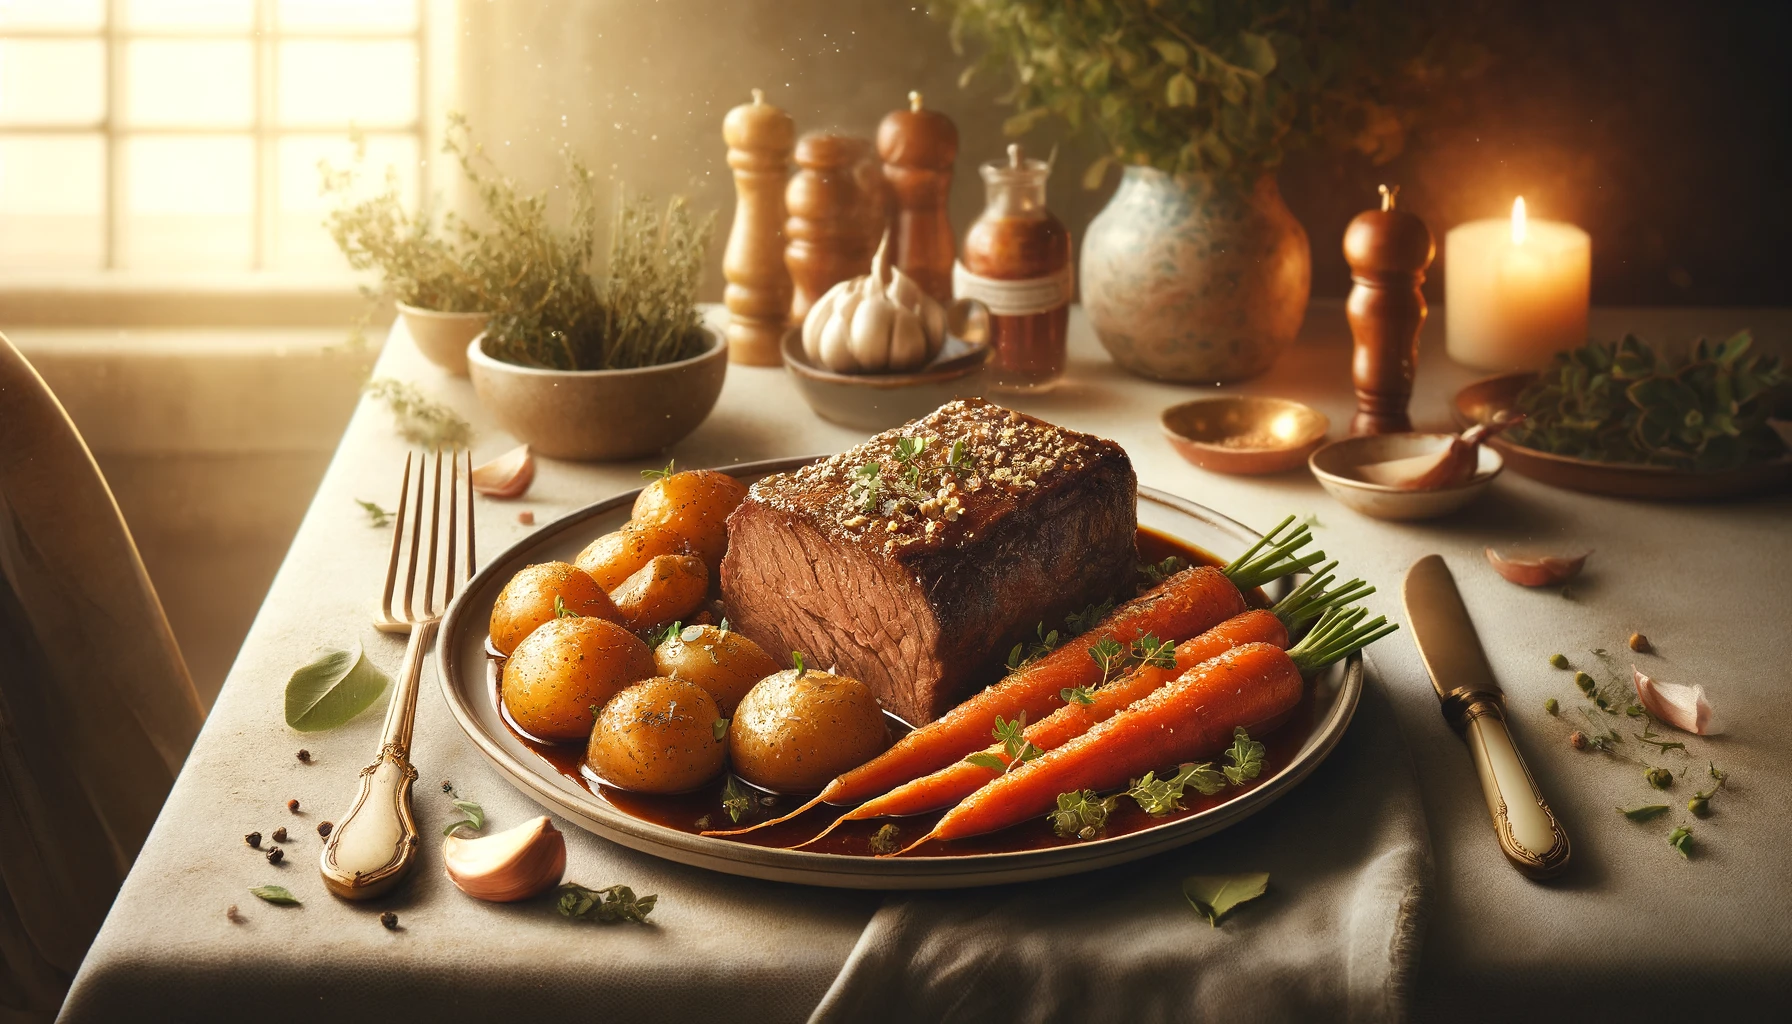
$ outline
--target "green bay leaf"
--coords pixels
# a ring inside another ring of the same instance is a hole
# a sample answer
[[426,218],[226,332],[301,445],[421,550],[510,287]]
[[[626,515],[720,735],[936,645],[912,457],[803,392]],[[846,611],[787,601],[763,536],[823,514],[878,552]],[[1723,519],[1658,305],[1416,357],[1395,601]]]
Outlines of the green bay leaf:
[[1227,875],[1199,875],[1186,877],[1182,882],[1183,893],[1195,910],[1205,916],[1214,928],[1235,907],[1263,895],[1266,890],[1269,877],[1268,873],[1242,873]]
[[269,903],[285,906],[296,906],[301,904],[285,887],[276,885],[263,885],[249,888],[252,894]]
[[369,707],[386,689],[391,679],[366,657],[357,644],[352,650],[321,648],[306,665],[294,671],[285,690],[285,719],[290,727],[301,732],[314,732],[335,728],[351,720]]

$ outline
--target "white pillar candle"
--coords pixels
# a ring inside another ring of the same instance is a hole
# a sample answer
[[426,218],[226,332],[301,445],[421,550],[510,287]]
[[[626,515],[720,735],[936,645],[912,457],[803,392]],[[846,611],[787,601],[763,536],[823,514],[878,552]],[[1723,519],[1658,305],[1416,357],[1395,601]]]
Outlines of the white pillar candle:
[[1590,270],[1590,238],[1585,231],[1565,223],[1527,219],[1522,196],[1515,201],[1511,219],[1478,220],[1460,225],[1447,233],[1445,247],[1445,307],[1447,352],[1454,361],[1481,369],[1510,371],[1542,369],[1556,352],[1576,347],[1586,342]]

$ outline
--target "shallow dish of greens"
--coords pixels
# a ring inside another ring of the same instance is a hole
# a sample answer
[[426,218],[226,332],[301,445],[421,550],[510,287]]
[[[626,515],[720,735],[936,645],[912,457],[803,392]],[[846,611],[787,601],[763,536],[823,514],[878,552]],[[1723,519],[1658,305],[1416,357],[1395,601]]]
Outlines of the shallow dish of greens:
[[1753,340],[1746,330],[1719,344],[1700,340],[1682,358],[1669,358],[1633,336],[1614,343],[1594,342],[1558,355],[1543,372],[1510,374],[1478,381],[1458,392],[1453,413],[1462,426],[1488,421],[1502,412],[1524,413],[1526,420],[1488,442],[1503,455],[1514,471],[1551,485],[1584,492],[1632,498],[1676,500],[1722,500],[1792,489],[1792,451],[1773,424],[1776,410],[1783,415],[1792,383],[1778,358],[1753,351]]

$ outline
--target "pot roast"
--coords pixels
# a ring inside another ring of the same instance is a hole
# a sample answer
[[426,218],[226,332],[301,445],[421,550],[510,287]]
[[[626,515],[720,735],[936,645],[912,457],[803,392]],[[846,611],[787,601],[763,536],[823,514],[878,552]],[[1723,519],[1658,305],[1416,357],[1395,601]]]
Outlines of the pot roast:
[[1136,571],[1136,477],[1127,454],[1116,444],[975,399],[949,403],[933,413],[818,463],[759,481],[728,521],[729,545],[719,573],[724,603],[733,626],[777,657],[801,651],[809,668],[830,668],[870,684],[888,709],[916,726],[940,716],[971,692],[1000,678],[1013,645],[1036,641],[1038,627],[1059,628],[1067,614],[1108,599],[1130,596]]

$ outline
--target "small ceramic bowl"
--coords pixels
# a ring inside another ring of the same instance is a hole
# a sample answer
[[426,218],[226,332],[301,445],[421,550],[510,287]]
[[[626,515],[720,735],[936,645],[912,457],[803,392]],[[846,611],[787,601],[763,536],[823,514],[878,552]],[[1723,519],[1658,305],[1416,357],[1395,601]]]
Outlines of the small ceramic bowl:
[[982,396],[986,387],[984,371],[992,350],[986,345],[973,345],[955,337],[948,337],[938,359],[917,372],[896,374],[841,374],[811,364],[803,350],[800,328],[791,328],[782,339],[782,361],[795,380],[802,395],[819,417],[844,426],[871,431],[882,431],[924,416],[953,399]]
[[1503,469],[1503,460],[1498,452],[1484,445],[1478,449],[1477,473],[1467,482],[1454,487],[1421,491],[1405,490],[1366,481],[1356,473],[1359,466],[1442,451],[1454,435],[1445,433],[1403,433],[1346,438],[1321,447],[1311,455],[1308,465],[1325,490],[1346,507],[1374,518],[1405,521],[1435,518],[1459,510],[1480,496]]
[[474,338],[466,348],[472,386],[477,397],[502,428],[542,456],[581,461],[627,460],[654,454],[687,436],[703,422],[719,398],[727,370],[728,344],[719,332],[700,326],[706,344],[701,354],[676,362],[635,369],[565,371],[527,367],[497,360],[483,350],[484,334]]
[[470,341],[486,329],[490,313],[445,313],[397,303],[397,309],[403,318],[409,335],[417,348],[431,361],[456,376],[465,377],[469,374],[467,348]]
[[1329,428],[1329,419],[1309,406],[1289,400],[1244,396],[1219,396],[1186,402],[1167,408],[1160,417],[1161,428],[1174,449],[1191,464],[1211,471],[1239,475],[1261,475],[1285,471],[1301,464],[1324,440]]

